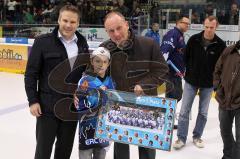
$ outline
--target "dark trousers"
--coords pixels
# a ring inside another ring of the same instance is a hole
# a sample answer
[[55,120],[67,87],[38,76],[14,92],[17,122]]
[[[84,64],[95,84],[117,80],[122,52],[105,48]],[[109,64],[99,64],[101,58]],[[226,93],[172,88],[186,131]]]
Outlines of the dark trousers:
[[176,76],[170,73],[168,77],[169,82],[167,82],[166,87],[166,98],[170,98],[177,99],[178,103],[182,98],[183,91],[182,84],[182,78],[178,76]]
[[[220,127],[221,135],[223,142],[223,155],[222,159],[240,159],[240,108],[239,108],[235,110],[225,110],[219,107],[219,115]],[[233,123],[234,117],[235,119],[235,128],[236,140],[234,140],[232,129]]]
[[[176,76],[170,73],[168,77],[169,82],[167,82],[166,87],[166,96],[164,97],[169,98],[177,99],[177,103],[178,102],[182,99],[183,90],[182,85],[182,78],[178,76]],[[174,129],[177,129],[177,125],[175,122],[174,127]],[[175,120],[176,119],[179,117],[175,116]]]
[[60,120],[55,117],[43,116],[41,116],[37,118],[36,131],[36,138],[37,142],[35,154],[35,159],[50,159],[53,145],[56,137],[54,159],[69,159],[71,155],[73,144],[76,129],[77,123],[77,121],[64,121]]
[[[129,150],[129,146],[128,144],[118,143],[114,143],[114,159],[127,159],[131,158],[129,157],[130,155]],[[155,159],[156,154],[156,150],[155,149],[151,149],[142,147],[138,147],[139,151],[139,159]]]

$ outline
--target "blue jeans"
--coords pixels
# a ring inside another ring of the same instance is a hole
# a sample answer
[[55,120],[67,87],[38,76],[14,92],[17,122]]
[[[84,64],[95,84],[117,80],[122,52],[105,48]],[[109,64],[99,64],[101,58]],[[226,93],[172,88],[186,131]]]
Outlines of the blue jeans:
[[[239,108],[235,110],[225,110],[219,107],[219,117],[220,125],[221,135],[223,142],[223,155],[222,159],[239,159],[240,157],[240,108]],[[235,119],[235,139],[237,140],[234,140],[232,129],[233,123],[234,117]]]
[[213,88],[202,88],[196,87],[190,84],[185,81],[185,85],[184,86],[182,104],[178,121],[178,129],[177,133],[178,139],[179,139],[185,143],[186,143],[188,133],[189,123],[189,116],[192,106],[195,97],[199,89],[199,106],[198,115],[196,121],[195,127],[193,131],[193,138],[201,138],[207,120],[208,110],[210,101],[213,90]]

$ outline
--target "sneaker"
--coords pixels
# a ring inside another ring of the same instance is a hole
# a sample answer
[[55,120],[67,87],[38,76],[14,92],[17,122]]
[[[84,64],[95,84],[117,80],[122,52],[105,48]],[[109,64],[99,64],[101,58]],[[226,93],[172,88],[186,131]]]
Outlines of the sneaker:
[[198,138],[194,138],[193,141],[194,145],[199,148],[204,148],[204,143],[202,139]]
[[173,148],[178,149],[180,149],[185,146],[185,143],[179,139],[178,140],[177,139],[173,145]]

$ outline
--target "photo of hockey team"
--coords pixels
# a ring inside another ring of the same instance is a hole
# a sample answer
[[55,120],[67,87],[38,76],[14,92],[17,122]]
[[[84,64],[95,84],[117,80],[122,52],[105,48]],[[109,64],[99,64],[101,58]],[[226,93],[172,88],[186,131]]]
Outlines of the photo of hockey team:
[[149,130],[154,132],[155,131],[160,134],[162,135],[165,122],[165,114],[166,110],[161,108],[151,107],[153,108],[142,109],[143,107],[138,105],[126,104],[127,103],[116,102],[111,108],[109,112],[107,114],[107,120],[106,124],[110,124],[115,125],[121,124],[124,127],[130,128],[133,127],[136,129],[141,130],[143,127],[145,131]]
[[98,124],[96,134],[97,137],[102,139],[111,140],[118,142],[131,144],[138,145],[145,147],[160,149],[169,151],[171,146],[172,133],[173,127],[174,118],[174,114],[176,102],[173,100],[169,99],[146,96],[137,97],[133,94],[124,92],[117,91],[120,98],[114,98],[117,96],[111,97],[108,92],[108,101],[104,109],[102,109],[98,118]]

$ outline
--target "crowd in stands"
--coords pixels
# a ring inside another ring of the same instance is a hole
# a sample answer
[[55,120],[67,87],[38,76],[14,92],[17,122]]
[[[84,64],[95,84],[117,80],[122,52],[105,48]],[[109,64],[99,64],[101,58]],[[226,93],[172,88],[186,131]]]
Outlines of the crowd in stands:
[[189,15],[189,9],[192,9],[191,19],[191,23],[201,23],[206,16],[215,14],[219,19],[220,24],[231,24],[238,25],[239,10],[238,9],[239,7],[238,0],[232,1],[226,1],[225,5],[218,6],[217,1],[199,4],[161,4],[160,6],[160,1],[154,0],[148,1],[150,0],[0,0],[0,23],[29,24],[52,24],[57,23],[58,12],[61,7],[66,4],[73,4],[79,7],[82,16],[81,19],[81,24],[95,25],[102,25],[104,17],[108,12],[112,10],[121,12],[126,18],[128,16],[133,28],[137,28],[138,24],[138,17],[149,14],[151,18],[151,23],[159,23],[161,28],[165,28],[166,16],[166,9],[170,9],[170,16],[169,22],[176,20],[178,15],[182,14]]

